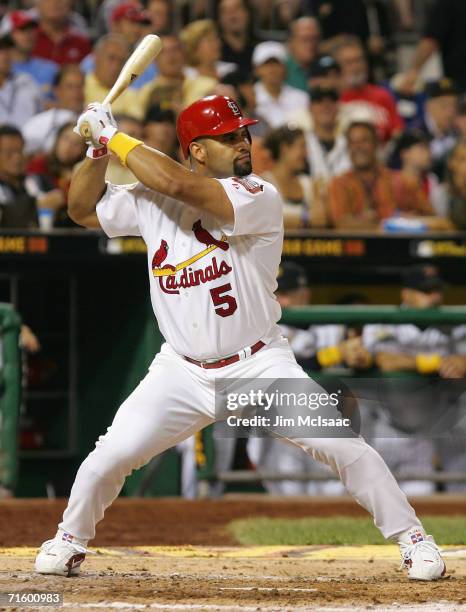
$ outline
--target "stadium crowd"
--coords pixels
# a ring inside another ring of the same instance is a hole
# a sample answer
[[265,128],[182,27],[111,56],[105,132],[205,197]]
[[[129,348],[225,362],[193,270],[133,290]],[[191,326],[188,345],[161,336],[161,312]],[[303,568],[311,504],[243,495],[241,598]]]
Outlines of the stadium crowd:
[[[180,110],[200,97],[215,93],[235,97],[246,114],[262,119],[251,131],[255,171],[275,184],[285,201],[285,225],[286,229],[315,228],[380,231],[466,230],[466,85],[463,68],[466,61],[466,4],[461,0],[431,0],[421,3],[410,0],[227,0],[190,2],[163,0],[131,1],[105,0],[101,3],[66,0],[19,0],[13,8],[2,3],[3,16],[0,26],[0,228],[74,227],[66,212],[67,193],[73,168],[85,154],[81,139],[71,131],[75,120],[88,103],[105,98],[132,49],[145,34],[156,33],[162,37],[163,50],[148,70],[113,104],[113,111],[125,129],[185,164],[176,142],[175,121]],[[114,182],[132,182],[132,176],[113,161],[109,177]],[[442,65],[424,70],[437,53]]]

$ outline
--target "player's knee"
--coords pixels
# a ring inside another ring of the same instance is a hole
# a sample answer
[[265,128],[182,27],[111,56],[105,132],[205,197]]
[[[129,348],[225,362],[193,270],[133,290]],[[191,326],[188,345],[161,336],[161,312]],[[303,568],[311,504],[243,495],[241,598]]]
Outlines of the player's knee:
[[135,470],[141,467],[147,462],[146,457],[141,456],[141,450],[130,446],[126,448],[108,449],[99,449],[100,452],[93,451],[86,460],[86,466],[103,479],[115,477],[120,478],[128,476]]

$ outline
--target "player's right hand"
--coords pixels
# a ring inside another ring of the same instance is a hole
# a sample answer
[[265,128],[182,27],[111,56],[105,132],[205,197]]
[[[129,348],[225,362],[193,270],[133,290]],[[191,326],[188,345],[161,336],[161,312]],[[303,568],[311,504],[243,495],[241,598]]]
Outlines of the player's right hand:
[[[82,128],[84,124],[90,129],[91,136],[86,139],[86,143],[96,149],[100,148],[106,144],[118,129],[117,123],[114,118],[109,104],[103,105],[94,101],[94,103],[89,104],[85,112],[81,114],[74,129],[75,133],[82,135]],[[102,155],[92,155],[94,158]]]

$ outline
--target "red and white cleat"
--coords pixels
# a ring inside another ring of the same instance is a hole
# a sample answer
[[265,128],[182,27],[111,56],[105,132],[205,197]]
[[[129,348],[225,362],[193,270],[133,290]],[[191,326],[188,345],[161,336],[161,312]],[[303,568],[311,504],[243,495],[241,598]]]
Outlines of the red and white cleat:
[[54,574],[69,577],[78,575],[80,571],[80,567],[86,556],[87,550],[84,546],[73,542],[73,538],[67,534],[63,534],[62,536],[58,535],[54,538],[43,543],[37,555],[35,562],[35,572],[42,574]]

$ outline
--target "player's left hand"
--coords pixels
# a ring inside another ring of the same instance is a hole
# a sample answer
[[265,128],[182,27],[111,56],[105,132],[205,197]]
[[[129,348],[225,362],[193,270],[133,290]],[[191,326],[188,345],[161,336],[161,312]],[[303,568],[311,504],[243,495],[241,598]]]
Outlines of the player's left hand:
[[117,123],[114,118],[109,104],[105,105],[96,102],[89,105],[84,113],[81,114],[74,129],[75,133],[80,134],[81,129],[83,124],[87,124],[91,131],[91,137],[86,139],[86,143],[97,148],[104,146],[111,139],[118,129]]

